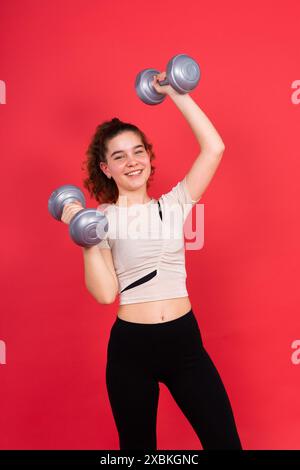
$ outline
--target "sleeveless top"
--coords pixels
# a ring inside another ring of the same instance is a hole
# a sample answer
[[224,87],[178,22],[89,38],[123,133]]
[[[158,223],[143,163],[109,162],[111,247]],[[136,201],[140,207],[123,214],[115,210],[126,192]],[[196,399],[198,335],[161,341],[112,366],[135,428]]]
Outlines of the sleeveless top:
[[105,237],[97,246],[101,249],[111,249],[113,261],[119,285],[120,305],[167,299],[183,297],[188,296],[186,285],[185,252],[183,227],[190,210],[200,199],[194,201],[191,197],[184,177],[169,192],[162,194],[158,200],[152,199],[144,204],[134,204],[129,207],[107,204],[104,212],[108,220],[109,227]]

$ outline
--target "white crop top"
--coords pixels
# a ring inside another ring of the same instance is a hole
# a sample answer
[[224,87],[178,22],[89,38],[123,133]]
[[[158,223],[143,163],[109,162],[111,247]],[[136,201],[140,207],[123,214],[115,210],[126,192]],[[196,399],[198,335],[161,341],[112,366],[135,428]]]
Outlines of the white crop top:
[[111,249],[113,261],[119,284],[120,305],[182,297],[188,296],[186,285],[185,252],[183,225],[191,209],[200,199],[192,201],[185,178],[180,181],[169,192],[160,196],[158,200],[152,199],[144,204],[135,204],[129,207],[112,204],[106,205],[104,212],[108,220],[109,226],[106,236],[97,246],[101,248]]

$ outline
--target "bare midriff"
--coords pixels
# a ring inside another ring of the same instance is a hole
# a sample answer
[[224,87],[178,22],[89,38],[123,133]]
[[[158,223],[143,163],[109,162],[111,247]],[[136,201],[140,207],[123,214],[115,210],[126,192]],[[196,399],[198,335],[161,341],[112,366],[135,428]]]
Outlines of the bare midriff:
[[136,323],[162,323],[176,319],[184,315],[190,311],[192,307],[188,296],[185,297],[168,299],[131,304],[120,305],[117,314],[118,317],[123,320]]

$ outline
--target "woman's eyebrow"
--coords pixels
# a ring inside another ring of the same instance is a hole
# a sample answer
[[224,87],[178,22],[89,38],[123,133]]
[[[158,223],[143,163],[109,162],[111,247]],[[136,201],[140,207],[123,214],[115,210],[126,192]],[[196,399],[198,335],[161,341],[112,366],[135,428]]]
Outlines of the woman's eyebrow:
[[[111,155],[112,158],[114,154],[115,156],[115,154],[123,152],[123,150],[117,150],[119,151],[114,151]],[[144,145],[141,144],[137,145],[131,148],[134,149],[141,147],[144,147],[142,146]]]

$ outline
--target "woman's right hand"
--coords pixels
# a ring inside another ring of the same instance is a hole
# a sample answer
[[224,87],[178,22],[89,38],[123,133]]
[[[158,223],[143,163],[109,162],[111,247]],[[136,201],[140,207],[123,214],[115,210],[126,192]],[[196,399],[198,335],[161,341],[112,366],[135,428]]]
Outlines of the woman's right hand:
[[64,206],[61,218],[61,221],[67,224],[69,224],[72,219],[75,215],[75,214],[84,208],[79,201],[74,201],[74,202],[66,204]]

